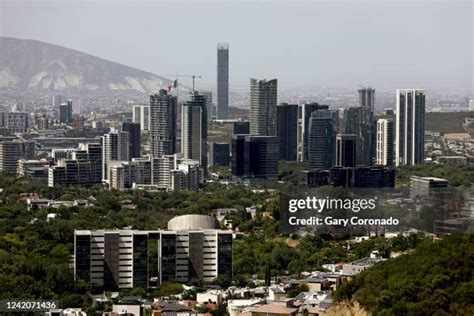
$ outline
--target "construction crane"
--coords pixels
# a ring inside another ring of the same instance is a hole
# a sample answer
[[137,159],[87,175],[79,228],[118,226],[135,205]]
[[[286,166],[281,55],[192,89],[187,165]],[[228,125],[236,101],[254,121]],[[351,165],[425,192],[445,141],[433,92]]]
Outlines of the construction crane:
[[192,78],[192,89],[194,92],[195,88],[195,80],[196,78],[200,79],[203,77],[200,75],[192,74],[188,75],[184,74],[169,74],[166,76],[173,76],[177,78],[185,77],[190,78]]

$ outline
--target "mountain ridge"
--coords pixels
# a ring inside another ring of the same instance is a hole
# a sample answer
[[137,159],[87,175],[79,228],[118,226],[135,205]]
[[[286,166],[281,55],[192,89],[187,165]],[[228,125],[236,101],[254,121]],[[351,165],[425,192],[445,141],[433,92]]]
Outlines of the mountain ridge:
[[11,37],[0,37],[0,89],[19,89],[37,91],[66,92],[72,90],[77,92],[108,91],[131,91],[145,93],[152,93],[166,87],[172,81],[161,76],[100,57],[62,46],[32,39],[22,39]]

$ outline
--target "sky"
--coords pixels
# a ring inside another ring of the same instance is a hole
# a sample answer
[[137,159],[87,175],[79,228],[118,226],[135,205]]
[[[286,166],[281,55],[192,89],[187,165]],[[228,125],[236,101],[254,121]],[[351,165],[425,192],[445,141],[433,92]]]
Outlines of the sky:
[[0,36],[39,40],[71,48],[110,60],[168,77],[175,73],[202,75],[196,85],[206,88],[215,88],[217,67],[217,42],[228,42],[230,49],[230,87],[248,87],[250,78],[278,78],[280,87],[372,85],[376,87],[402,87],[413,88],[440,87],[473,89],[473,1],[467,1],[348,1],[199,1],[125,1],[119,0],[85,1],[63,0],[50,1],[34,0],[0,0]]

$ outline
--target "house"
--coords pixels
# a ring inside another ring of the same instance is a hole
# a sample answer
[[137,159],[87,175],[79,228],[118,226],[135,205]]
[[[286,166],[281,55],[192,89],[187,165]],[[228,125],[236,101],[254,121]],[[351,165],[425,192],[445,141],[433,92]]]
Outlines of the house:
[[239,316],[245,308],[263,304],[265,300],[259,299],[237,299],[235,300],[229,300],[227,303],[227,310],[229,314],[229,316]]
[[271,286],[268,290],[268,300],[273,301],[277,301],[281,300],[286,299],[286,293],[282,286],[277,285],[273,285],[275,286]]
[[292,315],[296,315],[299,309],[295,308],[290,308],[280,304],[265,304],[257,307],[250,308],[248,311],[249,312],[251,316],[277,316]]
[[210,303],[214,303],[218,305],[222,303],[223,298],[223,294],[221,290],[212,290],[201,293],[197,293],[196,299],[197,303],[201,304]]
[[328,279],[318,276],[310,276],[307,280],[307,284],[309,292],[319,292],[323,290],[329,289],[329,283]]

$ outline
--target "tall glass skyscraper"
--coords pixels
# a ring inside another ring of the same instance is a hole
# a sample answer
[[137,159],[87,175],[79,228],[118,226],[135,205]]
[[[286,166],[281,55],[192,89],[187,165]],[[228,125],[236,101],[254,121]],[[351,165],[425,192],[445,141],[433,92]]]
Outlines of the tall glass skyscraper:
[[219,43],[217,46],[217,111],[216,115],[217,119],[228,119],[229,95],[229,47],[228,43]]
[[166,90],[162,89],[159,94],[151,95],[150,98],[150,136],[151,138],[150,143],[152,156],[158,158],[164,155],[171,155],[177,152],[176,147],[176,140],[177,104],[177,98],[168,94]]
[[395,153],[395,162],[396,166],[403,165],[411,165],[422,164],[424,161],[424,143],[425,121],[425,95],[423,90],[419,89],[397,89],[396,98],[396,122]]
[[250,135],[267,136],[277,136],[277,79],[268,80],[264,79],[260,80],[256,79],[250,79]]

